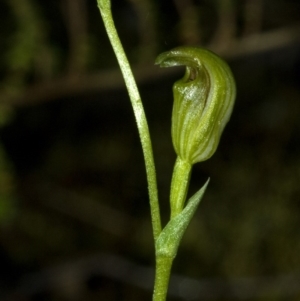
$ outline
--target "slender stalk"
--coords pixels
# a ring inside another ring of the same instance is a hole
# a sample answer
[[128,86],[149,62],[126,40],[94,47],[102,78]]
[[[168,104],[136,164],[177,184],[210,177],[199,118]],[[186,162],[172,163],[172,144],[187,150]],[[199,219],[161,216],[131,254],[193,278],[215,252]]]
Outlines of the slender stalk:
[[152,301],[165,301],[167,296],[168,287],[173,259],[173,258],[163,256],[159,256],[157,257],[156,258],[156,268],[155,281]]
[[171,214],[171,219],[177,215],[183,210],[186,198],[189,185],[190,178],[192,166],[191,164],[183,160],[178,156],[175,163],[172,179],[171,186],[170,198]]
[[[172,180],[171,187],[170,199],[171,211],[171,220],[181,213],[183,209],[186,198],[190,177],[192,165],[189,163],[183,160],[178,156],[175,163]],[[174,256],[159,255],[158,248],[156,245],[156,269],[154,289],[153,296],[153,301],[164,301],[166,300],[170,276]],[[167,244],[164,246],[166,247],[165,251],[166,253],[170,252],[171,245]]]
[[133,109],[135,117],[142,146],[145,161],[147,177],[150,202],[152,224],[154,240],[156,241],[161,231],[161,223],[158,196],[156,174],[154,161],[151,141],[147,121],[137,86],[131,69],[127,58],[117,32],[113,19],[109,0],[97,0],[98,5],[107,33],[116,56],[122,73],[124,78]]

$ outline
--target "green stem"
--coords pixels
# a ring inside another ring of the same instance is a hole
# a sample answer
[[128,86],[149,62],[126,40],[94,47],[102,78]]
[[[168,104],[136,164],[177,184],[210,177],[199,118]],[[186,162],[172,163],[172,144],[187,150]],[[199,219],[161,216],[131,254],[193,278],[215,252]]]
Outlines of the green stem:
[[159,256],[157,257],[156,258],[156,268],[155,281],[152,301],[165,301],[167,296],[168,287],[173,259],[173,258],[163,256]]
[[192,166],[191,164],[183,160],[178,156],[175,163],[172,179],[171,186],[170,198],[171,214],[171,219],[176,216],[183,210],[187,194],[191,172]]
[[[189,163],[183,160],[178,156],[175,163],[172,180],[171,187],[170,201],[171,207],[171,220],[175,217],[182,212],[186,198],[190,177],[192,165]],[[153,297],[153,301],[164,301],[166,300],[171,270],[172,265],[174,257],[170,256],[159,256],[157,252],[158,248],[156,244],[156,271],[154,288]],[[165,246],[168,248],[171,246],[167,245]]]
[[109,0],[97,0],[98,5],[107,33],[116,56],[125,81],[126,85],[133,109],[138,129],[143,151],[145,161],[147,177],[150,202],[152,224],[154,238],[155,242],[161,231],[161,226],[160,211],[159,207],[156,174],[151,141],[147,121],[139,93],[131,68],[118,35],[113,19]]

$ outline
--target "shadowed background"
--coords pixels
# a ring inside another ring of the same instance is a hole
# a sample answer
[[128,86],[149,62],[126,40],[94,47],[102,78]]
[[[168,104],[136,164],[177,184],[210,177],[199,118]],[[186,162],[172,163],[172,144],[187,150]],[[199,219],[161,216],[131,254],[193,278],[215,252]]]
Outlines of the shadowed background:
[[[113,53],[107,38],[95,0],[40,1],[36,0],[3,0],[0,5],[0,127],[0,300],[151,300],[153,277],[154,253],[145,172],[141,148],[130,103]],[[206,194],[185,236],[174,264],[168,300],[300,300],[300,142],[300,83],[300,2],[295,0],[216,0],[212,1],[172,0],[111,0],[117,28],[136,76],[148,119],[156,161],[161,209],[164,224],[169,218],[168,202],[170,181],[175,158],[170,135],[170,122],[172,106],[172,84],[183,75],[183,68],[160,69],[152,64],[159,53],[180,45],[207,47],[226,59],[232,68],[237,84],[237,99],[231,120],[224,132],[217,152],[210,160],[194,166],[190,187],[190,196],[210,177],[211,181]]]

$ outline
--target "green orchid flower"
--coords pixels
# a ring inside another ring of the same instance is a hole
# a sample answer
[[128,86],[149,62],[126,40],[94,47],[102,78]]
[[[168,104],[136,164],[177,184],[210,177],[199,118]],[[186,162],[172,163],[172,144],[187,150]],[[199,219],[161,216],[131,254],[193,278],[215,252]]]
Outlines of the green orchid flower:
[[174,147],[177,154],[182,160],[191,164],[198,162],[205,161],[213,155],[217,148],[222,133],[231,115],[235,99],[236,93],[235,82],[231,71],[228,65],[223,60],[213,53],[205,49],[197,48],[178,47],[168,52],[160,54],[156,60],[156,64],[158,64],[162,67],[169,67],[182,65],[186,65],[186,71],[184,77],[176,82],[173,87],[174,101],[172,116],[172,138]]
[[184,65],[186,69],[185,75],[173,85],[174,102],[172,116],[172,139],[177,158],[174,169],[171,186],[170,200],[171,208],[171,218],[176,217],[183,210],[186,198],[192,165],[198,162],[204,161],[210,158],[216,150],[220,140],[221,135],[231,115],[236,95],[236,88],[234,79],[231,71],[228,65],[220,58],[215,54],[210,51],[201,48],[179,47],[161,54],[156,58],[156,63],[163,67],[168,67]]

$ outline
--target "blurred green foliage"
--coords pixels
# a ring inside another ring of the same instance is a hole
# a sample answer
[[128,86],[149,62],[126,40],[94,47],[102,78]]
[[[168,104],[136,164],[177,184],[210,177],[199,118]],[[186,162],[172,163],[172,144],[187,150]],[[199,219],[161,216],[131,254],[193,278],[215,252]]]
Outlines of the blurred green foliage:
[[[143,265],[152,266],[152,242],[145,174],[141,151],[131,110],[122,82],[110,71],[117,68],[95,1],[71,1],[5,0],[0,3],[1,24],[0,29],[0,143],[0,246],[16,266],[24,268],[24,276],[31,270],[39,271],[60,263],[65,263],[100,252],[119,254]],[[213,45],[211,48],[230,58],[229,62],[237,79],[238,97],[231,121],[225,131],[217,152],[209,161],[195,166],[192,177],[191,194],[210,176],[211,182],[194,220],[188,229],[173,272],[199,279],[218,279],[224,282],[245,277],[263,277],[290,274],[297,276],[300,269],[300,232],[299,181],[300,177],[299,70],[299,32],[289,28],[297,24],[300,12],[299,1],[270,0],[262,1],[233,1],[233,9],[229,15],[218,5],[219,1],[163,1],[116,1],[112,3],[117,25],[135,71],[141,66],[141,92],[149,120],[158,172],[159,187],[164,222],[167,216],[170,179],[175,158],[170,137],[170,124],[172,101],[171,85],[181,76],[180,71],[157,78],[148,73],[158,53],[179,45]],[[74,273],[70,272],[65,279],[51,288],[54,292],[50,300],[102,300],[133,300],[150,298],[151,293],[126,283],[126,278],[116,281],[104,276],[98,290],[85,289],[72,296],[83,284],[71,282]],[[262,290],[250,300],[300,300],[299,291],[288,296],[281,285],[278,289]],[[99,73],[102,80],[98,86],[113,85],[107,88],[84,87],[79,94],[77,89]],[[6,269],[1,255],[0,262],[5,279],[13,278],[15,287],[19,286],[13,266]],[[253,14],[250,3],[262,3],[262,14]],[[271,31],[275,40],[263,38],[252,44],[250,39],[262,37]],[[180,6],[191,2],[192,6],[183,15]],[[79,20],[85,20],[83,24],[73,23],[72,15]],[[140,14],[146,6],[149,16]],[[61,287],[70,283],[68,292]],[[77,4],[80,9],[71,12]],[[196,27],[197,32],[187,32]]]

